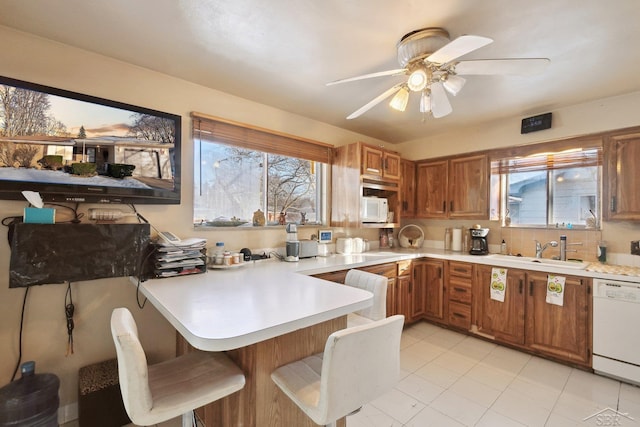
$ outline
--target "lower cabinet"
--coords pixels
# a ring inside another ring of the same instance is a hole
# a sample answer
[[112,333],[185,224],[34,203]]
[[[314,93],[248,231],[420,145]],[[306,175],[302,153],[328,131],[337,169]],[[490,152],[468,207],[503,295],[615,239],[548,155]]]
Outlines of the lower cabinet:
[[[360,269],[387,277],[387,316],[403,314],[407,324],[424,319],[431,322],[483,336],[496,342],[510,345],[525,351],[587,367],[591,367],[592,331],[591,321],[592,305],[591,293],[592,281],[588,278],[565,275],[564,295],[562,306],[546,302],[548,274],[541,272],[508,268],[505,281],[504,302],[491,298],[491,286],[496,285],[492,266],[471,263],[425,258],[416,259],[364,267]],[[348,269],[314,276],[343,284]]]
[[526,279],[526,272],[516,269],[508,269],[506,280],[506,286],[504,294],[504,302],[492,299],[490,292],[493,279],[491,266],[483,265],[476,265],[476,287],[474,291],[476,310],[476,322],[478,333],[489,335],[500,341],[510,343],[522,345],[525,343],[525,310],[524,287]]
[[419,316],[428,320],[443,324],[447,323],[447,315],[445,280],[445,261],[434,259],[420,259],[415,261],[413,266],[414,276],[413,284],[414,288],[414,298],[412,299],[414,306],[414,319],[417,321]]
[[494,338],[498,342],[513,344],[535,353],[548,356],[587,367],[591,367],[591,279],[565,275],[565,280],[563,302],[561,306],[547,302],[547,289],[548,275],[544,273],[507,268],[506,284],[503,302],[492,299],[490,289],[495,280],[491,266],[477,265],[474,295],[474,304],[476,308],[475,322],[478,333]]
[[448,265],[448,322],[449,326],[469,331],[472,323],[472,289],[474,264],[454,261],[450,261]]
[[592,335],[590,314],[591,310],[591,279],[577,277],[565,276],[565,282],[563,302],[562,306],[546,303],[547,287],[547,274],[527,273],[528,289],[526,308],[527,318],[525,336],[525,343],[528,348],[572,362],[591,366]]

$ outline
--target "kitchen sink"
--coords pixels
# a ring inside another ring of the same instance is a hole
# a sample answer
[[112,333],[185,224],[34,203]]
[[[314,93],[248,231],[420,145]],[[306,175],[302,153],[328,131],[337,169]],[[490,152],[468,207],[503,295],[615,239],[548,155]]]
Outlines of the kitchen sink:
[[521,257],[510,255],[505,255],[496,254],[487,256],[490,258],[515,263],[520,263],[524,265],[539,264],[560,267],[568,269],[582,270],[587,269],[588,263],[580,261],[565,261],[543,258],[525,257]]

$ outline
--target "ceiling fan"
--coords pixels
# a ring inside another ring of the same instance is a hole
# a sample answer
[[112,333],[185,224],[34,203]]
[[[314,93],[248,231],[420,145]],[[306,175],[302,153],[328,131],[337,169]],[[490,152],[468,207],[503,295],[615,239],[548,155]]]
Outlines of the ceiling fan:
[[386,76],[408,75],[407,80],[393,86],[348,116],[347,119],[355,119],[395,93],[390,103],[391,108],[404,112],[408,102],[410,91],[420,93],[420,113],[430,114],[435,118],[444,117],[453,111],[446,92],[456,96],[467,81],[460,75],[529,75],[541,72],[550,61],[546,58],[483,59],[477,60],[457,61],[458,58],[493,42],[490,38],[473,35],[463,35],[451,41],[448,32],[441,28],[426,28],[413,31],[403,36],[397,45],[398,58],[401,68],[367,74],[329,82],[327,86],[371,78]]

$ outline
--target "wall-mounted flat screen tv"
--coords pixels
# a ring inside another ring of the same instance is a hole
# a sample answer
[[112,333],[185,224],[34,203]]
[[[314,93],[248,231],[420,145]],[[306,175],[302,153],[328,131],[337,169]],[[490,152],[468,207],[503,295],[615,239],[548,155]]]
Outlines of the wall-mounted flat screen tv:
[[180,204],[181,150],[181,116],[105,99],[0,76],[0,199],[25,200],[20,192],[27,190],[39,192],[45,202],[70,202],[144,204]]

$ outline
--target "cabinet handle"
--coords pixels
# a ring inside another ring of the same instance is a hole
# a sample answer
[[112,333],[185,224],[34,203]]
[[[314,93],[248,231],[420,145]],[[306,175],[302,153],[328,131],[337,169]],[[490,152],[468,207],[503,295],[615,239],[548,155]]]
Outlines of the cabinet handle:
[[466,269],[460,268],[454,268],[454,271],[462,273],[466,273]]
[[453,316],[461,318],[465,318],[467,317],[463,314],[455,312],[453,312]]
[[522,294],[523,292],[523,281],[524,280],[520,279],[519,284],[519,293]]
[[611,197],[610,204],[610,211],[612,212],[616,212],[616,197],[614,196],[615,197]]
[[441,279],[442,277],[442,271],[440,267],[438,267],[438,278]]
[[453,201],[450,201],[450,212],[453,212],[454,211],[453,206]]
[[446,201],[443,201],[443,206],[442,211],[445,212],[446,210]]
[[532,281],[530,281],[529,286],[529,295],[532,296],[533,296],[533,290],[534,282]]
[[467,291],[467,289],[466,288],[454,287],[454,291],[455,290],[458,292],[462,292],[466,293]]

